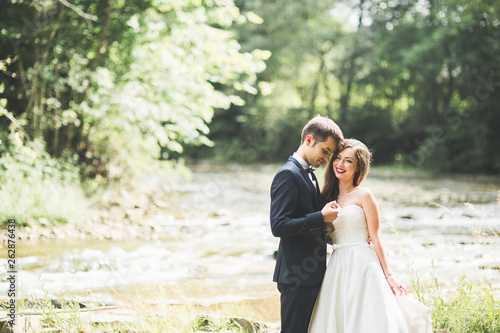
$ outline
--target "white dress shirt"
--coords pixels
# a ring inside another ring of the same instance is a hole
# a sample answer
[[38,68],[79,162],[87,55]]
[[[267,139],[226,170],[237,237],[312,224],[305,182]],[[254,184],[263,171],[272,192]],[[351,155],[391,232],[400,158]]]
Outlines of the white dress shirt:
[[[293,152],[295,153],[291,156],[296,159],[303,168],[304,170],[309,168],[310,166],[297,152]],[[308,174],[309,178],[315,187],[317,188],[317,185],[312,176],[309,172]]]

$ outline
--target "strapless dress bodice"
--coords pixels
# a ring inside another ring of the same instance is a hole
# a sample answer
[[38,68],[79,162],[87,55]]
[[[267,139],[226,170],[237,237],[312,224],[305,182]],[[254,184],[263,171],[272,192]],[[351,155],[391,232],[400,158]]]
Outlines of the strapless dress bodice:
[[367,243],[368,235],[366,220],[363,208],[354,204],[344,206],[336,220],[333,221],[334,231],[332,237],[334,248],[341,246],[358,244],[359,243]]

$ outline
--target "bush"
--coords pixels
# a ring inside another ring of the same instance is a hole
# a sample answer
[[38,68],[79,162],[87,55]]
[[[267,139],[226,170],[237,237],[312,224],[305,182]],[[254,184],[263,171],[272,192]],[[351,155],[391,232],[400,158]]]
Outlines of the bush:
[[70,161],[62,161],[49,157],[44,151],[43,143],[33,142],[25,145],[12,145],[9,150],[5,151],[0,158],[0,219],[4,222],[10,218],[16,219],[17,223],[24,225],[29,224],[29,220],[43,217],[49,220],[61,223],[72,222],[76,223],[81,222],[87,217],[88,209],[84,194],[80,186],[78,168]]

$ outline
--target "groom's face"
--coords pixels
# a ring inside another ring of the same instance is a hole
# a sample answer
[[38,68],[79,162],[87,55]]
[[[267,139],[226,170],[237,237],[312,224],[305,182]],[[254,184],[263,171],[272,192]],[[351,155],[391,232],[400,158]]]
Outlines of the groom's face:
[[306,144],[307,148],[306,153],[306,161],[315,168],[317,168],[323,164],[327,163],[331,155],[335,150],[337,146],[336,141],[331,136],[325,141],[321,142],[316,140],[310,135],[306,137]]

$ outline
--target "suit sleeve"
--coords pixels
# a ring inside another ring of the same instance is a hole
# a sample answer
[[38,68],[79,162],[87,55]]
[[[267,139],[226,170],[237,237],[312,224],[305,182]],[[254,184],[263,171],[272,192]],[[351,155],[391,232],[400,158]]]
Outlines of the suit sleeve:
[[321,211],[308,213],[303,216],[297,216],[296,210],[299,203],[299,191],[296,178],[292,171],[288,170],[282,170],[276,174],[271,187],[271,206],[270,211],[271,227],[273,235],[277,237],[287,237],[310,233],[311,229],[324,228],[324,220]]

